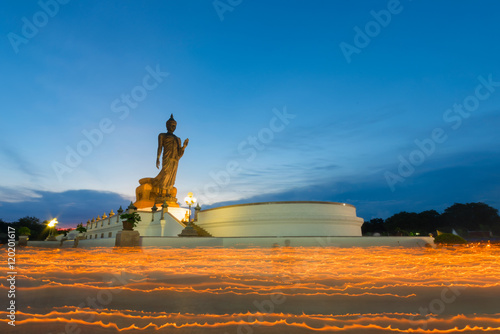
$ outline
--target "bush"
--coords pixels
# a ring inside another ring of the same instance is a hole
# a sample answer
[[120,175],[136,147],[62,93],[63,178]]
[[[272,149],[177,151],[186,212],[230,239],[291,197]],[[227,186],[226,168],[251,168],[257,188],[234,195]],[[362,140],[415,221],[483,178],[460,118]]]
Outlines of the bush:
[[80,233],[84,233],[88,230],[84,227],[83,228],[83,224],[81,223],[77,225],[76,230]]
[[20,235],[29,236],[31,235],[31,231],[28,227],[24,227],[24,226],[19,228],[19,233]]
[[125,220],[128,221],[133,224],[133,227],[136,227],[139,221],[140,223],[141,219],[140,215],[136,212],[131,212],[133,213],[125,213],[121,215],[120,214],[120,218]]
[[466,240],[459,236],[454,234],[448,233],[443,233],[435,237],[434,242],[434,243],[439,244],[466,244],[467,242]]

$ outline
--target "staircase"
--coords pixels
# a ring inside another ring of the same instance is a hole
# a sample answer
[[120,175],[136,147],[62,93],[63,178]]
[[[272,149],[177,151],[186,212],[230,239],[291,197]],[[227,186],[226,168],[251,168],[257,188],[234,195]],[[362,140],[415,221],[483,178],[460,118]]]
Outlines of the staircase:
[[[213,237],[210,233],[203,228],[199,226],[194,222],[191,222],[192,225],[195,230],[200,237]],[[174,216],[170,213],[167,213],[184,228],[187,226],[187,222],[183,221],[180,221]]]
[[212,237],[212,235],[203,228],[199,226],[194,222],[191,223],[194,228],[200,237]]

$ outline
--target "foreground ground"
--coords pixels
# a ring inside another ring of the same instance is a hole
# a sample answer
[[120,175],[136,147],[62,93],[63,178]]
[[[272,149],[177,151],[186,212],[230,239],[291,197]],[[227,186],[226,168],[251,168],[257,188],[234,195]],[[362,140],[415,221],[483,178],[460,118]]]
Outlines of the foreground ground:
[[215,248],[175,249],[144,248],[140,250],[115,250],[111,248],[83,249],[50,249],[29,247],[16,250],[16,327],[8,325],[6,307],[8,302],[7,265],[7,250],[2,248],[2,272],[0,333],[153,333],[306,333],[313,332],[378,333],[404,332],[421,333],[500,333],[500,246],[449,247],[440,249],[380,247],[354,248],[319,247],[315,248],[287,247],[282,245],[274,248],[232,249]]

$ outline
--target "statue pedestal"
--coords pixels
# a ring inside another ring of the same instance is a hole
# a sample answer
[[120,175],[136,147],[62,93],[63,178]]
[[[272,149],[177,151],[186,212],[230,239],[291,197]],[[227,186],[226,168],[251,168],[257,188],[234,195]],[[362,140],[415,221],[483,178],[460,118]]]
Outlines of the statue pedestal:
[[115,247],[135,247],[140,246],[140,233],[137,231],[122,230],[122,231],[117,232],[115,242]]
[[157,207],[161,207],[165,200],[169,207],[179,207],[176,196],[178,190],[174,187],[168,190],[166,189],[160,189],[153,186],[153,178],[144,178],[139,180],[140,186],[136,188],[136,201],[133,205],[140,209],[151,208],[156,204]]
[[27,241],[29,240],[28,236],[21,235],[20,237],[19,235],[19,239],[18,246],[27,246]]

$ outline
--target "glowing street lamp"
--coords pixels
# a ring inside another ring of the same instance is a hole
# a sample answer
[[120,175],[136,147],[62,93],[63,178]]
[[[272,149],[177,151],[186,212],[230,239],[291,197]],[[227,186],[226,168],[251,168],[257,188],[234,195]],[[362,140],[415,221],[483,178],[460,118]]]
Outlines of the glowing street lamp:
[[193,193],[190,191],[185,199],[185,203],[189,206],[189,214],[186,212],[187,219],[188,221],[185,227],[180,234],[177,235],[180,237],[195,237],[199,236],[192,224],[191,219],[191,207],[195,202],[196,204],[196,198],[193,197]]
[[56,224],[58,224],[57,218],[52,219],[48,224],[48,227],[55,227]]
[[47,225],[49,229],[49,237],[50,238],[46,239],[52,241],[57,239],[55,239],[55,225],[58,224],[57,218],[53,218]]
[[189,213],[188,226],[192,225],[191,224],[191,206],[195,204],[196,202],[196,198],[194,197],[192,192],[189,192],[185,199],[184,199],[186,203],[189,207]]

